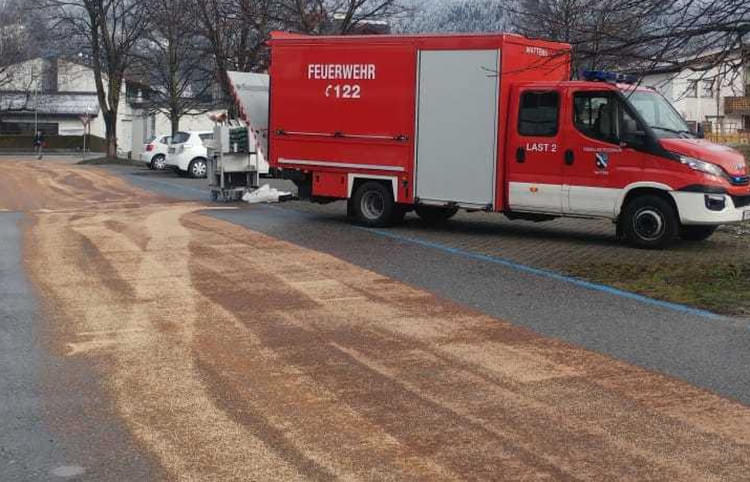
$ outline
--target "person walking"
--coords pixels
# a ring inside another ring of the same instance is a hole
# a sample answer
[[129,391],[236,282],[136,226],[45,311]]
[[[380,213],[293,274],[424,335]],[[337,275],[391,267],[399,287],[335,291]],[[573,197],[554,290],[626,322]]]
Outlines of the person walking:
[[38,159],[42,161],[43,155],[43,151],[45,140],[44,133],[41,131],[37,131],[33,139],[33,143],[36,155],[38,153]]

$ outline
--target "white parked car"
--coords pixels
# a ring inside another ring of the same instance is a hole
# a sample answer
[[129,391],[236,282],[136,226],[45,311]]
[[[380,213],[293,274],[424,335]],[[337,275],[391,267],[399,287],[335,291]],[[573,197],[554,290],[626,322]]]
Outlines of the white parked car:
[[144,146],[144,150],[141,154],[141,159],[150,169],[161,170],[166,168],[166,160],[169,144],[171,140],[171,136],[158,136],[153,138]]
[[169,147],[166,162],[167,165],[176,169],[181,173],[187,173],[190,177],[199,178],[206,177],[207,171],[207,143],[213,140],[213,131],[193,131],[191,132],[179,132],[175,134]]

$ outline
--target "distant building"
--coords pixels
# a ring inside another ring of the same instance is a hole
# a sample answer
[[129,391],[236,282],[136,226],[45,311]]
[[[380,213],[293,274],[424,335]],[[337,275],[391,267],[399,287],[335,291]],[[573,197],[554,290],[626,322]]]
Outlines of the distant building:
[[713,59],[707,56],[696,60],[677,65],[664,67],[652,70],[643,77],[643,84],[655,88],[669,99],[686,120],[692,124],[703,123],[708,130],[715,133],[730,134],[741,132],[750,132],[750,52],[738,53],[713,66]]
[[[71,60],[52,58],[37,58],[12,66],[9,72],[10,81],[5,83],[0,90],[0,135],[32,134],[36,128],[48,135],[79,136],[84,133],[82,117],[88,116],[91,120],[89,134],[104,138],[106,130],[97,95],[94,71],[89,67]],[[149,86],[127,78],[120,97],[117,127],[118,149],[124,154],[130,153],[134,156],[140,154],[146,141],[155,136],[169,134],[171,130],[169,119],[163,114],[150,112],[144,100],[144,93],[148,93]],[[206,130],[212,128],[212,123],[204,113],[182,117],[180,124],[180,130]]]

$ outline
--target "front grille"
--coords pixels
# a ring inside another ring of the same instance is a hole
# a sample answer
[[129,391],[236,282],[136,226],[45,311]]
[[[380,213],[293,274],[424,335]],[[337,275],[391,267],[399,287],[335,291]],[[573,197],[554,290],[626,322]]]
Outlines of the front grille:
[[736,208],[741,208],[750,205],[750,195],[746,195],[748,196],[732,196],[733,202]]
[[730,182],[734,185],[746,185],[750,184],[750,176],[730,176]]

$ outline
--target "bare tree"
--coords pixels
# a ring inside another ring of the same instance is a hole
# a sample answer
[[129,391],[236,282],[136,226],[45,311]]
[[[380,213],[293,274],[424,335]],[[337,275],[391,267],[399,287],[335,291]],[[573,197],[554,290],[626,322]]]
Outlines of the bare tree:
[[297,31],[310,34],[349,34],[355,32],[363,23],[387,20],[404,10],[400,3],[396,0],[278,0],[278,7],[275,11],[278,21],[287,28]]
[[117,157],[117,123],[119,107],[126,74],[134,59],[134,50],[148,26],[147,3],[140,0],[40,0],[47,11],[51,20],[51,27],[65,37],[75,39],[86,59],[92,66],[99,103],[106,129],[106,148],[108,157]]
[[229,98],[231,91],[229,79],[227,75],[227,71],[264,71],[268,64],[268,55],[265,43],[272,29],[280,27],[275,21],[273,11],[276,7],[276,0],[192,0],[192,13],[199,27],[201,36],[205,39],[207,56],[213,60],[216,77],[225,96]]
[[520,0],[514,11],[514,23],[517,30],[525,35],[567,42],[573,45],[576,67],[598,68],[647,69],[657,66],[694,64],[696,59],[708,60],[703,66],[708,70],[733,57],[735,52],[742,50],[750,29],[750,3],[745,0],[682,0],[665,2],[660,0]]
[[138,50],[140,59],[138,65],[142,78],[148,82],[150,88],[148,93],[147,106],[152,112],[160,112],[170,118],[172,135],[178,131],[181,118],[187,114],[207,110],[207,97],[213,86],[213,72],[210,65],[206,65],[203,49],[205,40],[201,37],[191,10],[191,0],[149,0],[148,9],[151,25],[145,36],[146,40]]

